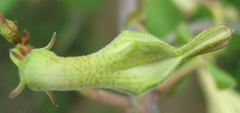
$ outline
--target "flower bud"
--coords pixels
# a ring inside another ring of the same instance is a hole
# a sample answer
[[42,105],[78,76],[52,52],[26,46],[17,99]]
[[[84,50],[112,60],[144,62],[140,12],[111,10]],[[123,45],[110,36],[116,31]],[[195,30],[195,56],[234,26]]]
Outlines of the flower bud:
[[16,44],[21,43],[21,41],[17,25],[17,22],[16,21],[14,22],[11,21],[6,19],[0,11],[0,30],[1,30],[0,34],[5,37],[8,41],[16,45]]

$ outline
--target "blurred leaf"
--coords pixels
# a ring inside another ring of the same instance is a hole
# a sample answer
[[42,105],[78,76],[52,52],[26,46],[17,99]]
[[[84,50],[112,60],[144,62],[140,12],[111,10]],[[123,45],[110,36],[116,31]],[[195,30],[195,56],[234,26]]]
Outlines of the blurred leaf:
[[216,84],[213,76],[206,69],[200,68],[198,78],[201,86],[203,90],[205,96],[207,109],[208,113],[240,113],[240,95],[232,88],[230,88],[222,90],[218,88],[217,84]]
[[146,27],[150,33],[160,38],[164,38],[164,36],[165,36],[177,26],[182,20],[183,19],[181,15],[179,10],[175,7],[171,1],[165,0],[152,0],[150,4],[146,7],[147,16],[146,21]]
[[187,43],[187,42],[193,38],[194,36],[191,31],[189,27],[186,23],[182,22],[177,28],[176,33],[177,31],[177,43],[182,45],[183,44]]
[[[238,63],[236,67],[236,75],[240,75],[240,57],[238,60]],[[237,79],[237,83],[238,83],[240,83],[240,76],[237,76],[236,81]],[[239,92],[240,90],[240,88],[239,84],[238,84],[237,89]]]
[[230,4],[234,6],[240,10],[240,1],[238,0],[224,0],[222,1],[228,4]]
[[240,78],[238,73],[240,68],[239,67],[239,62],[238,62],[240,59],[239,60],[240,52],[239,44],[240,42],[240,34],[234,33],[232,37],[231,41],[227,47],[225,49],[223,54],[222,54],[218,57],[219,65],[228,72],[236,79],[238,84],[237,84],[236,88],[239,92],[240,90]]
[[98,8],[99,10],[99,6],[105,1],[107,0],[61,0],[62,3],[66,5],[68,5],[68,7],[71,7],[75,5],[76,7],[80,8],[82,13],[85,14],[90,14],[97,10]]
[[[233,35],[231,39],[231,41],[228,45],[224,50],[223,52],[225,52],[219,56],[218,59],[219,63],[218,63],[221,67],[232,75],[236,79],[238,83],[240,83],[240,78],[238,72],[237,74],[237,70],[239,70],[238,65],[239,65],[237,61],[239,61],[240,51],[239,45],[240,41],[240,34],[234,33],[233,34]],[[240,91],[240,84],[238,84],[237,84],[236,88]]]
[[215,66],[216,65],[210,64],[208,66],[209,71],[213,77],[216,81],[216,84],[219,89],[224,89],[235,86],[236,85],[236,81],[231,77],[231,75]]
[[167,93],[171,95],[174,94],[184,91],[184,89],[186,89],[189,85],[191,77],[192,76],[187,76],[185,77],[184,77],[179,80],[167,89]]
[[22,1],[19,0],[0,0],[0,12],[4,13],[5,15],[7,13],[12,9],[20,2]]
[[[16,7],[14,8],[13,13],[5,17],[12,19],[17,19],[20,34],[22,34],[23,29],[27,28],[28,31],[30,31],[31,39],[30,37],[29,43],[35,47],[39,48],[47,44],[54,31],[58,32],[56,33],[58,34],[60,30],[68,24],[70,20],[71,12],[66,12],[69,10],[65,10],[65,8],[61,6],[61,3],[57,1],[53,1],[43,0],[36,5],[21,3]],[[59,36],[56,37],[60,38]]]
[[197,15],[193,18],[197,20],[203,18],[207,18],[211,20],[212,20],[212,14],[209,9],[208,9],[205,7],[201,5],[199,5],[197,14],[195,14]]

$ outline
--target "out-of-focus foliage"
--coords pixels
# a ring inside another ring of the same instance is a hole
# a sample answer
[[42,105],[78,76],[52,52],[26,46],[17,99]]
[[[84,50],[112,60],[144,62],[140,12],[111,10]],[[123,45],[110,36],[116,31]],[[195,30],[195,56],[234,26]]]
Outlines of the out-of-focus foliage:
[[[49,41],[53,32],[57,31],[57,36],[56,45],[52,48],[56,54],[66,56],[71,56],[87,54],[94,52],[106,45],[122,31],[118,29],[119,10],[118,5],[121,0],[0,0],[0,10],[9,20],[17,20],[20,34],[26,27],[31,33],[30,44],[36,47],[44,47]],[[220,81],[216,82],[218,86],[225,89],[229,87],[234,90],[234,96],[239,95],[240,87],[240,49],[239,45],[240,41],[240,0],[217,0],[218,8],[224,11],[217,16],[211,8],[215,4],[214,0],[206,0],[203,2],[200,0],[152,0],[146,3],[144,10],[144,18],[140,21],[150,33],[174,45],[179,46],[187,42],[193,36],[214,24],[216,20],[226,24],[235,29],[235,31],[228,46],[223,50],[207,56],[211,61],[215,65],[209,68],[212,75]],[[89,99],[74,92],[53,92],[58,99],[59,107],[57,108],[51,103],[45,93],[34,92],[27,88],[16,98],[12,100],[8,99],[9,94],[19,81],[19,77],[17,67],[10,61],[8,48],[14,47],[6,41],[1,35],[0,37],[0,112],[6,113],[27,112],[42,113],[42,112],[57,113],[66,113],[64,112],[75,113],[83,112],[92,113],[120,113],[125,112],[121,108],[109,105]],[[186,113],[191,113],[193,109],[197,113],[201,113],[206,112],[206,101],[193,75],[189,79],[187,75],[183,81],[182,85],[175,85],[173,89],[182,90],[170,96],[163,94],[159,102],[159,110],[165,113],[171,112]],[[149,1],[151,0],[141,0],[144,1]]]
[[15,9],[15,6],[21,1],[19,0],[1,0],[0,3],[1,4],[2,4],[0,8],[1,12],[4,13],[9,13],[14,7]]
[[[149,3],[148,4],[150,5],[146,5],[146,27],[150,33],[160,38],[162,38],[164,39],[168,33],[169,34],[182,20],[182,17],[179,10],[174,5],[171,1],[165,0],[153,0]],[[159,27],[160,26],[162,27]]]
[[[213,76],[217,76],[212,74],[216,74],[216,71],[217,69],[211,65],[209,69],[211,73],[204,69],[201,69],[200,68],[198,77],[204,93],[207,100],[208,113],[236,113],[240,112],[240,107],[239,109],[240,103],[240,95],[235,90],[231,88],[223,89],[219,89],[219,84]],[[230,81],[228,80],[230,79],[222,76],[223,77],[222,79],[226,78],[226,81]],[[214,70],[215,72],[212,71]],[[222,88],[222,85],[221,86]]]
[[216,86],[220,89],[226,89],[232,87],[234,87],[236,85],[236,81],[233,79],[231,75],[230,75],[226,72],[218,68],[214,65],[213,64],[209,64],[208,67],[210,74],[212,75],[216,82]]

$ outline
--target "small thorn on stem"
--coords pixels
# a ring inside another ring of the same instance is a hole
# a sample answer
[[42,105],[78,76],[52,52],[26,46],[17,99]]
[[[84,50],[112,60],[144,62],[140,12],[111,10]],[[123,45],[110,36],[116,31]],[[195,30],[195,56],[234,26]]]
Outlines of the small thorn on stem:
[[10,53],[20,61],[24,60],[24,57],[14,51],[11,50]]
[[57,108],[58,106],[58,104],[56,99],[53,93],[51,92],[53,91],[47,91],[49,90],[45,91],[55,106],[56,105]]
[[51,40],[49,44],[45,47],[43,48],[50,50],[53,46],[55,42],[56,38],[56,32],[54,32],[54,33]]
[[14,89],[11,93],[9,97],[10,99],[11,97],[11,99],[16,97],[19,93],[20,94],[25,87],[25,83],[22,79],[21,81],[17,87],[17,88]]

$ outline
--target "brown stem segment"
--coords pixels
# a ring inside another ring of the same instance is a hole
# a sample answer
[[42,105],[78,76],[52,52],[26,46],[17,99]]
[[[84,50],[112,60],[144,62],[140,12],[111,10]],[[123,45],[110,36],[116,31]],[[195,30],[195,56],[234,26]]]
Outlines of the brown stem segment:
[[130,99],[129,99],[125,97],[123,97],[119,95],[115,95],[112,93],[107,92],[95,89],[81,89],[83,90],[78,90],[79,93],[83,94],[83,95],[96,100],[101,100],[99,101],[105,102],[110,104],[114,104],[115,105],[123,108],[127,108],[131,107],[132,103],[131,103]]

